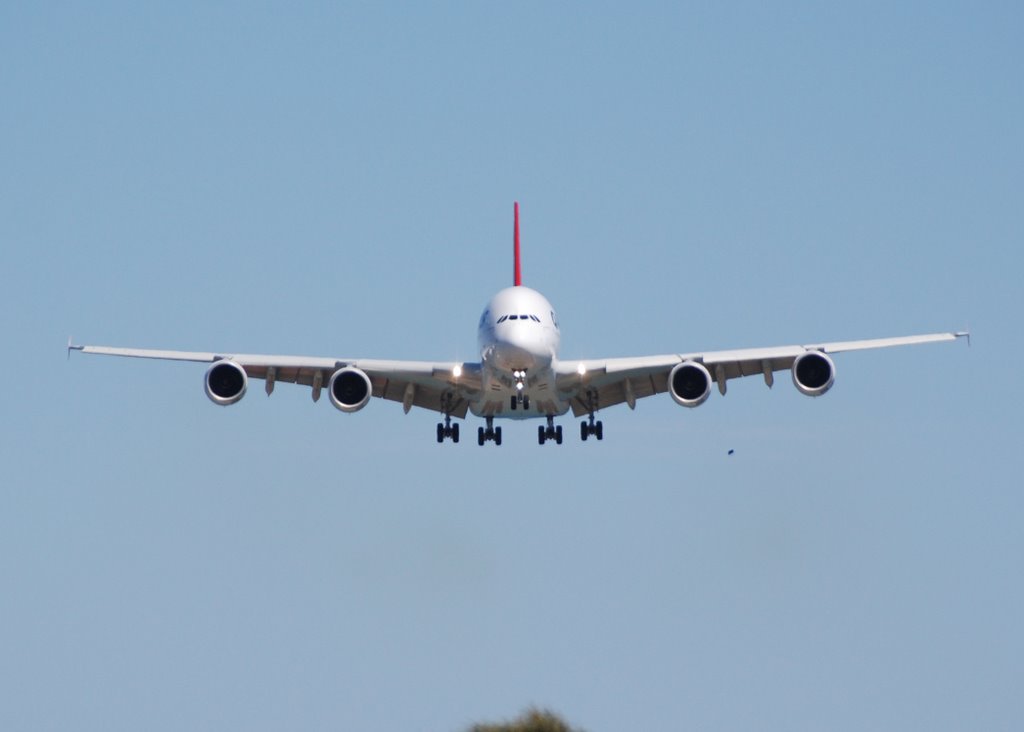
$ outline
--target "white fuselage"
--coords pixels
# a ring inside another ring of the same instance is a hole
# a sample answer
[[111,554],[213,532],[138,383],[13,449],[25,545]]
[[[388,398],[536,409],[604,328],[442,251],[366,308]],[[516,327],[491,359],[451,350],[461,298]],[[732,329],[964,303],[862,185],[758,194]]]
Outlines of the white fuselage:
[[[497,416],[520,419],[565,413],[570,405],[556,394],[554,368],[561,338],[556,315],[548,300],[537,291],[520,285],[500,290],[490,301],[481,317],[478,332],[478,341],[481,353],[483,387],[479,398],[471,404],[470,409],[476,416]],[[528,398],[512,410],[511,402],[518,394]]]

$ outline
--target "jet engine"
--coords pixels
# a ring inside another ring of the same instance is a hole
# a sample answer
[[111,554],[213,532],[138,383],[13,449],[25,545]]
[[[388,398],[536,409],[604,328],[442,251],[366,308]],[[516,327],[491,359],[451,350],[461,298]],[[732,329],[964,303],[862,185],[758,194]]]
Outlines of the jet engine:
[[347,413],[355,412],[366,406],[372,394],[372,385],[366,373],[357,368],[349,366],[340,369],[331,376],[328,386],[329,396],[332,403],[337,409]]
[[834,382],[835,368],[833,362],[825,352],[811,350],[804,353],[796,358],[791,368],[793,382],[796,388],[803,394],[813,397],[821,396],[829,390]]
[[206,394],[214,403],[223,406],[231,405],[239,401],[245,394],[247,387],[247,375],[243,368],[235,362],[226,360],[219,360],[212,364],[206,372],[204,381]]
[[670,393],[675,402],[682,406],[692,408],[703,404],[708,398],[711,392],[712,377],[704,365],[694,361],[686,361],[675,366],[671,371],[668,378],[668,385]]

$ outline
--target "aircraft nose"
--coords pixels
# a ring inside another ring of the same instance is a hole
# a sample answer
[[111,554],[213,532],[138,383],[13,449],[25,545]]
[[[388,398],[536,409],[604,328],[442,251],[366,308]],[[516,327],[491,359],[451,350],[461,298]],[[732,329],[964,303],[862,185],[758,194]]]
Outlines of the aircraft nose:
[[496,344],[494,353],[500,366],[504,369],[510,370],[523,369],[529,369],[533,367],[535,363],[535,355],[527,347],[510,339]]
[[529,351],[533,345],[535,340],[525,327],[519,326],[509,328],[502,340],[511,347],[525,351]]
[[499,330],[494,353],[501,368],[509,371],[538,369],[549,364],[552,357],[550,345],[545,339],[542,331],[530,323],[509,323]]

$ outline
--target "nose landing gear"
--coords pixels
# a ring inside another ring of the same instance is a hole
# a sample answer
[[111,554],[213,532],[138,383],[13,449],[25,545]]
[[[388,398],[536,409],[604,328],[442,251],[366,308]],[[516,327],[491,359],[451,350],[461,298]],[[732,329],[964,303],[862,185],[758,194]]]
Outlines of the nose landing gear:
[[529,409],[529,396],[524,393],[527,372],[524,370],[517,370],[513,372],[514,382],[516,393],[510,397],[510,409],[515,410],[518,408]]

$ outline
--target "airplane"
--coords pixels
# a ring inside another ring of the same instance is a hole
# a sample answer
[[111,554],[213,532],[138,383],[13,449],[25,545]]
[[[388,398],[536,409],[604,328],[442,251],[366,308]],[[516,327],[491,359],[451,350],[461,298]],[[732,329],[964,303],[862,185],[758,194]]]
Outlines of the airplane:
[[401,403],[406,414],[415,406],[437,412],[444,418],[436,427],[436,442],[460,442],[460,421],[470,413],[486,422],[478,428],[477,443],[502,445],[502,428],[494,425],[495,419],[543,419],[546,423],[538,426],[538,443],[563,443],[563,428],[554,421],[570,411],[580,421],[580,438],[603,440],[603,422],[595,418],[599,411],[624,403],[632,410],[639,399],[667,392],[678,405],[692,409],[706,402],[715,386],[724,397],[730,379],[761,375],[769,388],[773,385],[775,372],[789,370],[796,390],[809,397],[823,396],[833,385],[836,371],[831,353],[957,340],[970,335],[967,331],[815,344],[618,358],[563,360],[559,359],[560,329],[555,309],[541,293],[522,285],[520,250],[519,202],[514,203],[514,285],[495,293],[484,309],[477,328],[480,361],[471,363],[411,361],[174,351],[68,344],[68,351],[123,357],[209,363],[204,379],[205,395],[218,406],[234,405],[246,394],[249,379],[263,379],[268,397],[278,381],[309,386],[314,403],[318,401],[325,386],[332,406],[348,414],[364,409],[372,396]]

